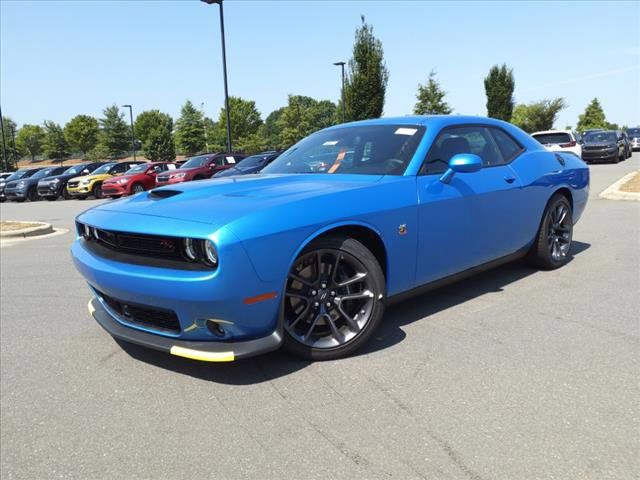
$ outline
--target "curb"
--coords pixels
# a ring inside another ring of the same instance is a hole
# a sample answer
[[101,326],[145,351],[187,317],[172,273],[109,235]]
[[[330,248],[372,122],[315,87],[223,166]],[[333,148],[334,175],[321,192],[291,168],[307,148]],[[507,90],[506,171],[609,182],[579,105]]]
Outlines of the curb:
[[46,235],[54,232],[52,225],[47,223],[41,222],[27,222],[30,223],[34,223],[38,224],[37,226],[16,230],[4,232],[0,232],[0,238],[4,239],[7,238],[24,238],[36,236]]
[[619,190],[621,186],[628,182],[630,180],[636,175],[640,175],[640,172],[634,171],[626,175],[619,180],[602,191],[599,196],[606,199],[613,200],[621,200],[640,201],[640,193],[628,192],[624,192]]

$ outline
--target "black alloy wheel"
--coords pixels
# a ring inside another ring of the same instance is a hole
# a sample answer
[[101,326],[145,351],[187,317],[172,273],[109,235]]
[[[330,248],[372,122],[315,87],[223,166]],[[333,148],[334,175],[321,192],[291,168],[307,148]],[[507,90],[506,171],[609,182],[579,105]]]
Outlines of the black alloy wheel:
[[351,354],[365,343],[382,318],[384,307],[384,276],[376,258],[364,245],[352,238],[332,235],[315,241],[299,255],[289,272],[282,306],[283,322],[285,333],[285,348],[297,355],[310,360],[326,360],[340,358]]

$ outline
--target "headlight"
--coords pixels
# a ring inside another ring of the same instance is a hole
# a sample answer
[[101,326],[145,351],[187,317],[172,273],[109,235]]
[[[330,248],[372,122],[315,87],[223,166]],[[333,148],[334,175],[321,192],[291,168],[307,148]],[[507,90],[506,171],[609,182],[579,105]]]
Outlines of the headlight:
[[203,240],[205,257],[204,259],[205,263],[207,263],[212,266],[216,266],[218,262],[218,258],[216,249],[212,241],[208,240]]
[[54,179],[50,182],[56,184],[60,182],[60,179],[58,178]]
[[24,181],[20,181],[16,186],[17,188],[21,188],[25,186],[26,184],[26,182]]
[[87,185],[92,181],[88,179],[83,179],[85,180],[80,181],[80,185]]
[[116,182],[119,184],[124,184],[128,183],[129,180],[127,179],[120,179]]
[[197,254],[193,239],[188,238],[184,240],[184,247],[185,255],[189,260],[194,261],[197,259]]
[[217,251],[213,242],[209,240],[185,238],[183,244],[184,257],[191,262],[198,261],[210,267],[216,267],[218,263],[218,256]]
[[171,175],[171,178],[184,178],[186,175],[186,173],[179,173]]

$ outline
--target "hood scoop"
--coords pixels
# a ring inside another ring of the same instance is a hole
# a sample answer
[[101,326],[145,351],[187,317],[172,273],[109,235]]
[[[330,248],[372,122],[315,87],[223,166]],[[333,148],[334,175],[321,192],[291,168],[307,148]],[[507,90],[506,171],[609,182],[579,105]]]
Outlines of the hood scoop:
[[177,190],[162,189],[159,189],[155,190],[149,191],[148,198],[153,199],[160,199],[169,198],[180,194],[184,192]]

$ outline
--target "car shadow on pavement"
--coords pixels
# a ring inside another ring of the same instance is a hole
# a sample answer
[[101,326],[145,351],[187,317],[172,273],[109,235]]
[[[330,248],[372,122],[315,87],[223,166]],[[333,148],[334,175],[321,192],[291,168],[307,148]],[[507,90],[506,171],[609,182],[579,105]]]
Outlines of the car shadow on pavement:
[[[540,271],[526,265],[522,262],[514,262],[437,289],[397,304],[389,306],[385,313],[385,317],[378,330],[363,349],[358,352],[358,356],[373,353],[390,347],[401,342],[406,336],[401,327],[422,319],[487,293],[502,291],[505,286]],[[293,373],[306,367],[311,363],[291,356],[282,350],[231,363],[213,363],[190,360],[122,341],[116,340],[125,352],[135,359],[158,367],[203,380],[232,385],[248,385],[261,383]],[[574,241],[571,250],[571,259],[589,248],[590,244]]]

